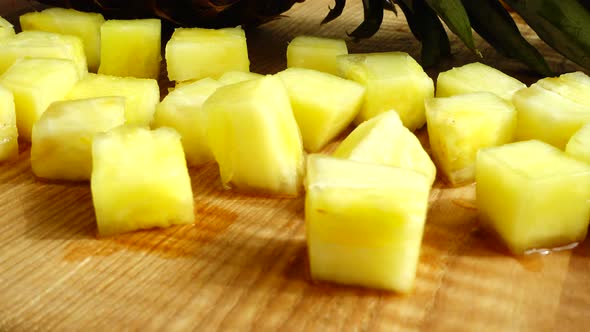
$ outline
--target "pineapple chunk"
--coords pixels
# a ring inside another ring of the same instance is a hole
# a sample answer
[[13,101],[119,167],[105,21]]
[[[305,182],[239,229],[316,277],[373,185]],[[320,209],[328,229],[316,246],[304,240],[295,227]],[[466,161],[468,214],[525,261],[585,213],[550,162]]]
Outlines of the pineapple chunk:
[[91,188],[99,235],[106,236],[141,229],[170,226],[174,224],[189,224],[194,222],[194,204],[191,183],[179,135],[171,128],[160,128],[154,131],[143,128],[130,126],[121,126],[108,132],[96,135],[92,147],[93,169],[91,179]]
[[422,173],[428,180],[431,185],[434,181],[436,176],[436,167],[416,136],[403,126],[398,114],[394,111],[388,111],[362,123],[344,139],[335,151],[332,156],[362,162],[384,165],[413,170]]
[[31,133],[33,125],[52,102],[62,100],[78,80],[78,76],[75,65],[72,61],[59,59],[47,59],[25,58],[19,60],[0,76],[0,84],[9,89],[12,93],[14,98],[18,131],[20,136],[27,141],[31,141]]
[[517,111],[517,121],[516,140],[523,140],[537,139],[553,145],[563,150],[571,136],[585,124],[590,122],[590,107],[572,101],[558,94],[543,88],[539,85],[533,84],[531,87],[521,90],[514,94],[513,101]]
[[18,134],[16,122],[15,106],[12,93],[8,90],[0,85],[0,162],[14,157],[18,155]]
[[0,39],[9,38],[7,37],[12,37],[15,35],[15,31],[13,25],[5,19],[1,17],[0,18]]
[[337,56],[348,54],[347,46],[344,40],[339,39],[325,38],[309,36],[297,36],[288,45],[286,54],[287,60],[287,67],[298,67],[312,69],[336,75],[339,73],[336,58]]
[[263,77],[263,75],[257,73],[238,71],[229,71],[225,73],[217,80],[222,84],[227,85],[237,83],[254,79]]
[[31,153],[31,165],[34,174],[39,177],[49,179],[78,181],[90,179],[92,168],[92,140],[96,134],[107,131],[124,123],[125,101],[123,97],[102,97],[104,98],[87,99],[71,101],[59,101],[52,103],[33,127]]
[[49,58],[71,60],[75,65],[79,78],[83,77],[88,73],[86,58],[82,42],[78,37],[73,36],[41,31],[24,31],[17,34],[12,38],[0,40],[0,74],[4,72],[19,59],[24,57],[33,58]]
[[577,159],[585,162],[590,163],[590,124],[586,124],[571,137],[566,146],[565,152],[569,155]]
[[347,127],[353,120],[358,113],[363,100],[365,89],[362,85],[333,75],[309,69],[299,68],[290,68],[277,74],[285,85],[290,99],[294,115],[300,129],[304,147],[307,151],[316,152],[320,150]]
[[98,73],[108,75],[127,77],[148,78],[155,79],[159,78],[161,57],[161,21],[158,19],[138,19],[136,20],[108,20],[101,27],[101,61]]
[[477,203],[482,221],[498,234],[512,252],[520,254],[530,250],[564,245],[583,240],[586,235],[590,218],[590,165],[573,159],[554,147],[537,140],[533,140],[480,150],[477,157],[476,186]]
[[590,77],[581,72],[574,72],[572,73],[564,74],[559,77],[555,77],[545,78],[540,80],[534,84],[539,86],[544,89],[551,91],[560,95],[565,98],[590,108]]
[[362,83],[366,88],[365,101],[355,122],[360,123],[386,111],[394,109],[399,114],[404,125],[412,131],[423,126],[425,122],[424,105],[424,99],[434,96],[434,87],[432,79],[425,73],[420,65],[410,56],[406,53],[400,52],[387,52],[383,53],[355,54],[338,56],[337,59],[340,72],[344,77]]
[[157,106],[153,126],[156,127],[168,127],[176,129],[182,137],[182,142],[186,158],[189,164],[196,165],[205,163],[214,159],[211,151],[207,142],[207,118],[202,108],[203,104],[208,97],[219,88],[223,85],[217,81],[210,78],[206,78],[190,84],[184,84],[178,87],[168,94],[161,103]]
[[488,92],[476,92],[467,94],[441,98],[433,98],[426,101],[426,111],[429,139],[434,159],[452,185],[456,186],[472,182],[475,178],[475,166],[477,151],[482,148],[502,145],[513,141],[516,125],[517,116],[513,105],[493,94]]
[[289,102],[288,94],[280,79],[271,75],[262,78],[221,87],[204,102],[203,109],[208,118],[208,142],[215,158],[219,165],[222,183],[226,186],[232,186],[238,189],[255,190],[288,195],[297,195],[300,191],[304,162],[301,136]]
[[129,77],[124,78],[99,74],[88,74],[87,77],[79,81],[72,89],[69,93],[66,98],[70,100],[112,96],[121,96],[126,98],[125,116],[127,124],[142,126],[149,126],[153,119],[157,104],[160,100],[160,91],[157,81],[153,79],[145,79]]
[[436,92],[436,97],[447,97],[462,94],[477,92],[491,92],[503,99],[510,102],[514,93],[519,90],[526,87],[526,85],[514,78],[496,69],[481,63],[475,62],[440,73],[437,79]]
[[90,13],[78,11],[73,9],[53,8],[49,8],[39,12],[30,12],[20,16],[20,24],[23,31],[33,30],[37,30],[77,36],[82,40],[89,69],[93,71],[98,70],[100,59],[100,27],[105,21],[103,16],[98,13]]
[[311,274],[313,279],[385,289],[406,293],[412,289],[416,273],[427,210],[430,187],[430,181],[420,173],[411,170],[359,162],[319,155],[309,155],[307,165],[305,215],[306,231]]
[[245,32],[240,28],[226,28],[217,30],[197,28],[177,28],[167,44],[165,52],[169,79],[173,81],[181,81],[194,80],[208,77],[217,78],[227,71],[238,71],[249,72],[249,63]]

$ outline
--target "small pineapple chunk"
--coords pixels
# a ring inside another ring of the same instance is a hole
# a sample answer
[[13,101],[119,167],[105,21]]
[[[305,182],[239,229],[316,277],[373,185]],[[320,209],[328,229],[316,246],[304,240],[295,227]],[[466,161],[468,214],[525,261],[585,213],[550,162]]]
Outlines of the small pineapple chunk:
[[203,109],[208,118],[208,142],[215,158],[219,165],[222,183],[226,186],[232,186],[238,189],[254,190],[287,195],[298,195],[301,186],[304,160],[301,136],[289,102],[288,94],[280,79],[271,75],[262,78],[221,87],[204,102]]
[[337,59],[340,72],[344,77],[359,82],[367,88],[363,105],[355,123],[360,123],[386,111],[396,110],[405,126],[412,131],[423,126],[425,122],[424,99],[434,96],[434,87],[432,79],[425,73],[420,65],[410,56],[406,53],[400,52],[387,52],[383,53],[355,54],[338,56]]
[[505,100],[510,102],[514,93],[519,90],[526,87],[522,82],[496,69],[481,63],[475,62],[440,73],[437,79],[436,92],[436,97],[447,97],[462,94],[477,92],[490,92]]
[[534,84],[531,87],[521,90],[514,94],[513,101],[517,111],[517,121],[516,140],[523,140],[537,139],[553,145],[563,150],[571,136],[585,124],[590,122],[590,107],[575,102],[551,91],[545,89],[538,85]]
[[294,115],[301,132],[304,148],[310,152],[317,152],[344,130],[353,120],[358,113],[363,100],[365,89],[362,85],[330,74],[303,68],[290,68],[277,74],[285,85],[290,99]]
[[586,124],[571,137],[566,146],[565,152],[569,155],[577,159],[585,162],[590,163],[590,124]]
[[57,33],[77,36],[82,40],[89,70],[97,71],[100,61],[100,27],[105,21],[103,16],[98,13],[90,13],[78,11],[73,9],[53,8],[49,8],[39,12],[30,12],[20,16],[20,23],[23,31],[34,30],[38,30]]
[[127,124],[142,126],[148,126],[151,124],[157,105],[160,100],[160,91],[157,81],[153,79],[145,79],[129,77],[120,77],[98,74],[88,74],[87,77],[79,81],[72,89],[69,93],[66,98],[70,100],[112,96],[121,96],[126,98],[125,116]]
[[8,90],[0,85],[0,162],[9,159],[18,155],[18,134],[16,122],[15,106],[12,93]]
[[92,147],[93,169],[91,179],[91,188],[99,235],[105,236],[142,229],[157,227],[166,227],[176,224],[189,224],[194,222],[194,204],[191,183],[180,139],[180,135],[170,128],[160,128],[153,131],[144,128],[129,126],[122,126],[95,136]]
[[362,123],[345,138],[334,152],[332,156],[362,162],[384,165],[413,170],[421,173],[428,179],[430,184],[434,182],[436,175],[436,167],[416,136],[403,126],[398,114],[394,111],[388,111]]
[[5,73],[0,76],[0,84],[9,89],[12,93],[14,98],[18,131],[20,136],[27,141],[31,141],[31,134],[33,125],[52,102],[62,100],[78,80],[75,64],[70,60],[52,59],[23,58],[19,60],[10,67]]
[[472,182],[475,178],[475,166],[477,151],[482,148],[502,145],[513,141],[516,125],[517,116],[513,105],[493,94],[488,92],[476,92],[467,94],[441,98],[433,98],[426,101],[427,126],[430,144],[434,159],[452,185],[456,186]]
[[59,101],[52,103],[33,127],[31,153],[31,164],[33,172],[36,176],[47,179],[79,181],[90,179],[92,168],[92,140],[96,134],[107,131],[124,123],[124,117],[125,101],[123,97],[104,97],[100,98],[69,101]]
[[232,83],[237,83],[254,79],[263,77],[263,75],[256,73],[251,72],[235,71],[229,71],[225,73],[217,80],[221,83],[225,85],[234,84]]
[[47,58],[71,60],[75,65],[79,78],[84,77],[88,71],[86,58],[82,42],[78,37],[42,31],[24,31],[17,34],[12,38],[0,40],[0,74],[4,72],[20,58]]
[[207,118],[202,108],[203,104],[208,97],[219,88],[223,85],[217,81],[210,78],[206,78],[189,84],[184,84],[171,91],[157,107],[153,124],[154,127],[168,127],[176,129],[178,133],[182,136],[182,142],[186,158],[189,164],[196,165],[205,163],[214,159],[211,151],[207,142]]
[[582,72],[574,72],[565,74],[558,77],[554,77],[544,78],[536,82],[534,85],[558,94],[565,98],[590,108],[590,78]]
[[338,68],[336,60],[336,56],[348,54],[347,46],[344,40],[339,39],[325,38],[309,36],[297,36],[289,44],[287,48],[287,67],[298,67],[312,69],[336,75],[338,75]]
[[197,28],[177,28],[167,44],[165,52],[169,79],[173,81],[185,81],[211,77],[216,79],[224,73],[230,71],[249,72],[249,63],[245,32],[240,28],[226,28],[217,30]]
[[138,19],[136,20],[108,20],[101,27],[101,61],[98,73],[108,75],[127,77],[148,78],[155,79],[159,78],[161,57],[161,21],[158,19]]
[[15,31],[13,25],[5,19],[1,17],[0,18],[0,39],[9,38],[7,37],[12,37],[15,35]]
[[306,231],[311,275],[313,279],[392,290],[404,293],[411,291],[414,283],[419,256],[427,210],[430,187],[430,181],[420,173],[411,170],[359,162],[319,155],[309,155],[307,166],[305,212]]
[[552,146],[536,140],[531,140],[480,150],[477,157],[476,186],[477,203],[482,221],[498,234],[512,252],[520,254],[532,249],[541,249],[564,245],[583,240],[586,235],[590,218],[590,165],[574,159]]

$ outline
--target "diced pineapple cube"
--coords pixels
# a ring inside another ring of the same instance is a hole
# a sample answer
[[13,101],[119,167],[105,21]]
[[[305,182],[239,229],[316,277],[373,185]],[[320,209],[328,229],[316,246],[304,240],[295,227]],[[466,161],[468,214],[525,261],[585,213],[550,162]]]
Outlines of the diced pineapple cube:
[[98,72],[101,74],[125,77],[150,78],[155,79],[159,78],[161,57],[161,21],[158,19],[137,19],[135,20],[108,20],[101,27],[101,62]]
[[7,37],[12,37],[15,35],[15,31],[13,26],[10,22],[5,19],[1,17],[0,18],[0,39],[9,38]]
[[570,137],[585,124],[590,122],[590,107],[575,102],[551,91],[545,89],[538,85],[533,84],[531,87],[520,90],[514,94],[513,101],[517,111],[517,121],[516,140],[523,140],[537,139],[553,145],[561,149],[564,149]]
[[388,111],[362,123],[345,138],[337,148],[332,156],[356,161],[391,166],[413,170],[421,173],[428,179],[430,184],[434,182],[436,175],[436,167],[416,136],[403,126],[398,114],[394,111]]
[[227,85],[241,82],[258,78],[261,78],[263,75],[257,73],[240,71],[229,71],[225,73],[217,80],[222,84]]
[[300,191],[304,162],[301,136],[294,117],[286,90],[280,79],[273,76],[267,76],[262,78],[229,85],[221,87],[204,102],[203,109],[208,118],[208,142],[215,158],[219,165],[222,183],[226,186],[232,186],[238,189],[254,190],[289,195],[297,195]]
[[301,68],[289,68],[277,74],[285,85],[290,99],[294,115],[301,132],[304,147],[307,151],[316,152],[320,150],[347,127],[353,120],[358,113],[365,93],[365,88],[360,84],[326,73],[314,70]]
[[552,146],[536,140],[533,140],[480,150],[477,158],[476,175],[477,183],[476,187],[477,203],[482,221],[496,232],[503,240],[512,252],[520,254],[532,249],[550,248],[584,240],[590,219],[590,165],[574,159]]
[[127,124],[143,126],[149,126],[152,122],[156,107],[160,100],[160,91],[157,81],[153,79],[145,79],[129,77],[120,77],[98,74],[88,74],[87,77],[79,81],[72,89],[69,93],[66,98],[70,100],[112,96],[121,96],[126,98],[125,116]]
[[434,159],[452,185],[456,186],[472,182],[475,178],[475,166],[477,151],[482,148],[502,145],[513,141],[516,128],[516,112],[512,104],[489,92],[477,92],[467,94],[441,98],[433,98],[426,101],[426,114],[429,139]]
[[27,141],[31,141],[31,133],[33,125],[52,102],[62,100],[78,80],[78,75],[75,64],[71,60],[50,59],[24,58],[19,60],[10,67],[5,73],[0,76],[0,84],[9,89],[12,93],[14,98],[18,131],[20,136]]
[[8,90],[0,85],[0,162],[9,159],[18,155],[18,134],[16,122],[15,106],[12,93]]
[[165,52],[169,79],[173,81],[181,81],[194,80],[209,77],[216,78],[228,71],[249,71],[249,63],[245,33],[242,29],[238,28],[211,29],[193,28],[180,28],[176,29],[167,44]]
[[288,45],[286,54],[287,60],[287,67],[298,67],[312,69],[336,75],[339,73],[336,57],[340,55],[344,55],[348,54],[347,46],[345,41],[341,39],[326,38],[309,36],[297,36]]
[[550,77],[541,79],[534,84],[539,86],[544,89],[551,91],[575,102],[590,108],[590,78],[582,72],[574,72],[565,74],[558,77]]
[[189,164],[198,165],[214,160],[213,155],[207,141],[207,117],[202,108],[203,104],[208,97],[219,88],[223,85],[217,81],[210,78],[206,78],[189,84],[184,84],[171,91],[157,107],[153,124],[154,127],[168,127],[176,129],[181,136],[185,155]]
[[88,71],[86,58],[82,42],[78,37],[42,31],[24,31],[17,34],[12,38],[7,38],[0,41],[0,74],[4,72],[20,58],[50,58],[71,60],[75,65],[79,78],[84,77]]
[[105,236],[141,229],[157,227],[166,227],[176,224],[189,224],[194,222],[194,204],[191,183],[180,139],[180,135],[170,128],[160,128],[153,131],[140,127],[122,126],[105,133],[96,135],[93,142],[92,153],[93,167],[91,179],[91,188],[99,234]]
[[77,36],[82,40],[89,69],[93,71],[98,70],[100,59],[100,27],[105,21],[103,16],[98,13],[91,13],[78,11],[73,9],[55,8],[49,8],[39,12],[30,12],[20,16],[20,24],[23,31],[33,30],[37,30]]
[[59,101],[52,103],[33,127],[31,153],[31,164],[33,172],[36,176],[47,179],[80,181],[90,179],[92,168],[92,141],[95,135],[107,131],[124,123],[125,101],[123,97],[101,97],[103,98],[86,99],[70,101]]
[[440,73],[437,79],[436,92],[436,97],[447,97],[462,94],[477,92],[491,92],[503,99],[510,102],[514,93],[519,90],[526,87],[522,82],[494,68],[478,62],[475,62]]
[[416,273],[427,210],[430,187],[430,181],[423,175],[412,170],[359,162],[319,155],[309,155],[307,166],[305,212],[306,231],[311,274],[313,279],[385,289],[406,293],[412,289]]
[[396,110],[405,126],[412,131],[423,126],[425,122],[424,99],[434,96],[434,87],[432,79],[425,73],[420,65],[410,56],[406,53],[400,52],[386,52],[382,53],[354,54],[338,56],[337,59],[340,72],[344,77],[362,83],[366,88],[365,101],[355,122],[360,123],[386,111]]
[[577,159],[585,162],[590,163],[590,124],[586,124],[573,135],[568,142],[564,151],[569,155]]

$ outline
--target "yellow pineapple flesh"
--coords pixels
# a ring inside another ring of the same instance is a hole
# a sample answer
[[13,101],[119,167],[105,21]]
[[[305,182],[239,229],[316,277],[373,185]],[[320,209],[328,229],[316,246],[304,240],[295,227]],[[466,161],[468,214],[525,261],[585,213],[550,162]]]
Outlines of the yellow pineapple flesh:
[[250,80],[252,79],[261,78],[263,75],[257,73],[240,71],[228,71],[219,77],[218,81],[223,84],[226,85],[237,83]]
[[99,235],[105,236],[142,229],[157,227],[166,227],[176,224],[189,224],[194,222],[194,203],[190,179],[180,139],[180,135],[170,128],[160,128],[153,131],[143,128],[125,125],[95,136],[92,147],[92,165],[91,188]]
[[92,168],[92,142],[95,135],[107,131],[124,123],[125,101],[123,97],[101,97],[103,98],[86,99],[70,101],[59,101],[52,103],[33,127],[31,153],[31,164],[34,174],[39,177],[49,179],[79,181],[90,179]]
[[569,140],[566,146],[565,151],[567,154],[579,160],[586,162],[590,164],[590,124],[586,124],[575,133]]
[[0,17],[0,39],[9,38],[9,37],[13,37],[15,34],[14,26],[8,21],[2,17]]
[[296,36],[289,44],[287,48],[287,68],[298,67],[312,69],[336,75],[339,73],[336,58],[337,56],[349,54],[345,40],[340,39],[326,38],[310,36]]
[[573,72],[571,73],[564,74],[558,77],[550,77],[541,79],[534,84],[534,85],[553,92],[561,96],[579,104],[590,107],[590,77],[582,72]]
[[14,99],[11,91],[5,88],[0,85],[0,162],[14,157],[18,155],[18,132],[16,123],[16,119]]

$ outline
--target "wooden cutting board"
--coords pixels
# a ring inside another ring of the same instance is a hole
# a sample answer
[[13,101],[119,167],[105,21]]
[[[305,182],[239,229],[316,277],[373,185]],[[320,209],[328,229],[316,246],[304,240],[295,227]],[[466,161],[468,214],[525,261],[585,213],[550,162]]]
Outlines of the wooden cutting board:
[[[517,258],[510,256],[480,229],[474,204],[474,186],[451,189],[438,180],[432,192],[415,290],[406,296],[380,291],[312,282],[309,277],[304,234],[303,199],[284,199],[262,196],[248,196],[222,190],[214,164],[190,169],[195,198],[197,222],[192,226],[138,232],[107,239],[97,239],[89,184],[69,184],[41,181],[31,174],[28,149],[25,145],[17,160],[0,165],[0,331],[100,331],[125,330],[150,331],[216,330],[255,331],[276,330],[295,331],[362,330],[411,331],[585,331],[590,325],[590,245],[588,241],[571,251]],[[361,21],[361,1],[349,1],[344,16],[325,26],[318,25],[331,2],[317,0],[297,5],[283,18],[248,33],[253,72],[271,73],[284,68],[286,43],[297,34],[308,34],[343,38]],[[387,13],[381,31],[372,39],[349,44],[350,52],[400,50],[419,56],[419,46],[407,28],[403,16]],[[502,57],[478,38],[478,46],[484,55],[483,61],[531,83],[538,78],[521,65]],[[434,78],[439,71],[478,59],[462,47],[456,38],[452,37],[454,56],[428,71]],[[523,30],[529,39],[543,51],[554,68],[559,71],[578,69],[541,43],[524,25]],[[7,2],[0,13],[6,16],[19,2]]]

